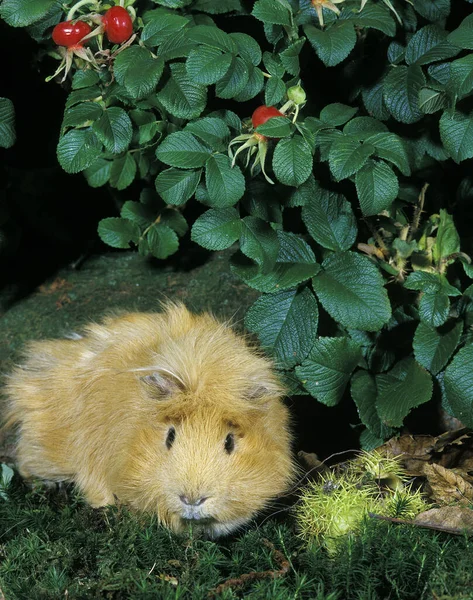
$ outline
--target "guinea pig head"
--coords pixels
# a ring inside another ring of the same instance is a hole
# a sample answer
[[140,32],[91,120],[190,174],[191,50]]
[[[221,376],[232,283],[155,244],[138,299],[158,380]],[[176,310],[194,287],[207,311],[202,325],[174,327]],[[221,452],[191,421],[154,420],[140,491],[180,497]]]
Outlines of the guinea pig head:
[[288,425],[288,411],[281,400],[281,390],[265,360],[255,357],[264,367],[260,374],[257,369],[248,377],[235,380],[213,381],[200,380],[193,385],[167,372],[155,372],[141,378],[146,410],[141,424],[137,427],[123,475],[127,479],[118,491],[119,497],[138,509],[156,513],[162,523],[178,533],[190,524],[201,529],[210,537],[216,537],[230,532],[248,522],[253,516],[286,490],[295,472],[291,457],[291,438]]

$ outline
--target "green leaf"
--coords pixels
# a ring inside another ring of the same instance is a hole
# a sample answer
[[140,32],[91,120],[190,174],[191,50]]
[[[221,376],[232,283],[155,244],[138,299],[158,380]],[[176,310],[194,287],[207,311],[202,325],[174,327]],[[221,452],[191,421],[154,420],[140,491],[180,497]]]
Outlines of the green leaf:
[[444,383],[446,396],[454,416],[461,421],[464,426],[469,427],[473,427],[473,371],[472,367],[473,361],[473,345],[468,345],[459,351],[445,371]]
[[428,325],[423,322],[419,323],[415,333],[413,343],[414,355],[417,361],[434,375],[438,374],[445,366],[449,361],[459,342],[463,329],[463,322],[459,321],[450,323],[441,329],[437,329]]
[[290,138],[286,138],[279,141],[275,148],[273,156],[273,168],[276,178],[285,185],[293,186],[297,187],[307,180],[312,171],[313,163],[312,153],[310,147],[303,137],[297,134]]
[[246,64],[250,67],[249,72],[249,78],[245,86],[234,98],[237,102],[245,102],[253,98],[260,93],[264,86],[264,76],[262,71],[258,68],[251,65],[248,63]]
[[210,146],[213,150],[220,151],[224,151],[227,149],[230,136],[230,132],[226,124],[222,119],[213,117],[207,117],[191,122],[187,124],[184,130],[189,131],[203,142]]
[[439,128],[440,126],[440,135],[443,145],[455,162],[459,163],[469,158],[473,158],[473,119],[472,114],[466,115],[458,111],[450,110],[446,110],[440,119]]
[[1,462],[0,467],[0,497],[4,500],[8,500],[9,496],[8,492],[8,488],[13,477],[14,473],[13,469],[12,469],[7,465]]
[[266,24],[271,24],[291,26],[292,22],[292,15],[290,11],[283,3],[278,0],[257,0],[254,5],[251,14],[257,19],[264,22]]
[[141,33],[141,42],[150,47],[155,47],[161,44],[163,41],[179,32],[189,24],[189,18],[177,14],[168,12],[160,9],[156,10],[145,12],[146,18],[146,23]]
[[378,269],[367,257],[349,251],[332,254],[323,262],[321,271],[313,280],[313,287],[322,305],[331,316],[344,327],[369,331],[377,331],[391,318],[391,308],[387,293],[384,287],[384,281]]
[[400,65],[392,68],[384,80],[384,100],[387,107],[391,114],[396,120],[407,124],[411,124],[421,119],[423,114],[419,106],[419,92],[425,86],[426,80],[420,65],[412,65],[408,66]]
[[275,265],[279,249],[279,240],[276,231],[268,224],[264,221],[255,217],[249,216],[242,219],[242,228],[240,240],[240,248],[242,253],[253,260],[262,267],[265,272],[270,271]]
[[176,232],[168,226],[161,223],[157,223],[150,229],[147,235],[147,239],[150,253],[155,257],[159,259],[166,259],[172,254],[176,252],[179,246],[179,241]]
[[82,88],[71,92],[67,98],[65,105],[65,109],[68,109],[73,106],[82,102],[91,101],[101,100],[102,94],[100,90],[97,86],[91,86],[86,88]]
[[330,149],[329,156],[329,164],[332,174],[337,181],[347,178],[358,172],[375,150],[374,146],[366,143],[362,144],[357,141],[344,136],[334,141]]
[[217,208],[223,208],[232,206],[243,196],[245,189],[245,179],[238,165],[232,168],[230,158],[225,154],[213,154],[207,159],[205,174],[207,190],[209,197],[208,202],[210,206]]
[[0,97],[0,147],[9,148],[14,144],[16,139],[15,126],[15,113],[13,103],[7,98]]
[[222,78],[228,71],[232,62],[232,54],[223,54],[220,50],[210,47],[204,46],[200,46],[191,51],[186,62],[187,73],[191,81],[204,85],[209,85],[214,84]]
[[269,74],[274,77],[281,78],[285,75],[285,69],[281,62],[280,58],[278,54],[272,54],[269,52],[264,52],[263,57],[263,62],[266,69]]
[[407,45],[405,59],[407,64],[412,64],[423,65],[450,58],[458,54],[459,49],[447,41],[448,32],[435,24],[430,24],[417,31],[412,37]]
[[152,1],[163,6],[174,9],[177,8],[182,8],[191,4],[192,0],[154,0]]
[[372,434],[381,439],[385,439],[391,436],[394,432],[392,428],[386,426],[382,423],[376,410],[377,392],[376,380],[373,375],[364,370],[359,370],[354,373],[351,379],[351,395],[356,405],[361,422],[367,427]]
[[450,13],[450,0],[436,0],[433,2],[430,0],[415,0],[414,5],[415,10],[422,16],[427,19],[431,21],[438,21],[447,17]]
[[244,33],[237,32],[229,34],[236,46],[239,54],[245,61],[254,65],[254,66],[258,66],[262,59],[262,53],[259,45],[253,37]]
[[282,79],[276,76],[272,76],[266,81],[265,92],[265,104],[268,106],[273,106],[281,102],[284,97],[286,93],[286,86]]
[[195,0],[193,4],[193,9],[196,11],[206,12],[210,14],[222,14],[234,11],[241,11],[242,9],[240,0],[219,0],[218,3],[213,0]]
[[362,28],[371,28],[376,29],[391,37],[394,37],[396,33],[396,25],[391,13],[385,4],[381,4],[367,3],[361,11],[349,9],[344,10],[340,16],[340,18],[348,21],[357,27]]
[[201,142],[191,133],[187,131],[178,131],[167,136],[163,142],[158,147],[156,151],[157,158],[164,163],[171,166],[181,168],[196,168],[204,166],[211,154],[210,148]]
[[133,156],[128,153],[113,160],[110,176],[110,185],[118,190],[122,190],[128,187],[134,180],[136,173],[136,164]]
[[290,136],[294,130],[294,126],[289,118],[283,116],[281,117],[274,117],[270,118],[267,122],[261,125],[256,128],[256,132],[271,138],[281,138]]
[[173,35],[165,39],[161,44],[159,48],[160,55],[166,62],[178,58],[187,58],[190,52],[196,47],[196,43],[188,39],[188,29],[186,28],[179,31]]
[[37,21],[45,15],[51,8],[56,0],[3,0],[0,9],[0,17],[9,25],[13,27],[25,27]]
[[297,376],[312,396],[322,403],[328,406],[335,406],[341,399],[351,375],[361,358],[361,348],[348,337],[321,337],[315,341],[307,359],[300,366],[295,368]]
[[309,201],[302,209],[302,219],[310,235],[323,247],[335,251],[342,251],[347,250],[354,244],[357,234],[357,226],[355,216],[349,202],[340,194],[323,189],[316,185],[312,196]]
[[130,242],[137,244],[140,234],[140,230],[137,224],[127,219],[115,217],[103,219],[99,222],[98,229],[98,233],[101,240],[110,246],[116,248],[126,249],[131,247]]
[[377,214],[390,207],[392,203],[396,198],[399,192],[399,187],[398,180],[394,172],[386,163],[370,160],[363,168],[357,172],[355,182],[361,209],[365,216],[369,216]]
[[242,226],[239,214],[235,208],[230,207],[221,209],[210,209],[196,219],[192,228],[191,235],[191,239],[203,247],[210,250],[222,250],[231,246],[241,235]]
[[140,146],[148,144],[155,136],[158,131],[159,122],[156,120],[156,116],[152,112],[143,110],[132,110],[128,113],[137,126],[138,132],[138,142]]
[[363,141],[375,134],[380,133],[388,132],[386,125],[378,120],[371,117],[355,117],[344,126],[343,131],[344,134],[354,137],[360,141]]
[[460,48],[465,49],[473,50],[473,14],[470,14],[463,20],[459,27],[449,34],[448,39],[449,42]]
[[90,126],[90,124],[98,119],[103,113],[103,108],[97,103],[89,101],[77,104],[67,109],[66,109],[61,127],[63,130],[69,127],[77,127]]
[[208,25],[197,25],[197,26],[190,28],[187,33],[189,39],[194,42],[221,50],[223,52],[228,52],[233,54],[237,54],[237,47],[235,43],[229,35],[217,27]]
[[82,129],[80,130],[70,130],[65,135],[60,138],[57,148],[57,155],[59,163],[64,170],[68,173],[77,173],[92,165],[102,152],[102,146],[94,133],[89,129]]
[[404,285],[407,289],[416,290],[429,294],[443,293],[449,296],[460,296],[461,292],[455,287],[449,284],[445,276],[437,273],[432,273],[424,271],[413,271],[405,280]]
[[74,74],[72,81],[72,89],[75,90],[86,88],[98,84],[100,80],[97,72],[92,70],[84,70],[78,69]]
[[432,249],[432,254],[435,262],[438,264],[443,260],[452,255],[460,252],[460,238],[458,233],[452,216],[445,209],[441,209],[436,238],[435,243]]
[[379,157],[392,163],[400,170],[402,174],[407,176],[410,175],[410,167],[407,152],[402,138],[392,133],[377,133],[366,138],[365,142],[375,147],[375,154]]
[[126,111],[118,107],[110,107],[104,111],[98,120],[93,123],[92,128],[98,138],[109,152],[116,154],[123,152],[128,149],[132,136],[132,123]]
[[188,120],[198,117],[205,108],[207,100],[207,94],[206,87],[189,79],[185,65],[178,63],[170,64],[171,76],[165,86],[157,95],[158,100],[162,103],[166,110],[176,117]]
[[426,371],[412,358],[406,358],[397,363],[388,373],[375,376],[378,391],[377,410],[382,421],[387,425],[393,427],[401,427],[405,418],[410,412],[414,408],[430,400],[432,395],[433,385],[430,374]]
[[362,88],[362,99],[367,112],[377,119],[386,120],[391,116],[386,106],[383,95],[383,85],[382,81],[378,81],[371,86]]
[[[473,88],[473,54],[468,54],[468,55],[457,60],[451,62],[450,67],[450,71],[451,77],[450,81],[453,86],[453,90],[457,96],[462,97],[469,94]],[[473,29],[472,34],[473,36]]]
[[229,99],[233,98],[243,91],[249,80],[250,74],[250,68],[244,60],[238,57],[233,57],[230,67],[226,75],[221,78],[217,83],[215,87],[215,92],[218,98]]
[[323,108],[320,114],[320,119],[332,127],[336,127],[344,124],[351,119],[352,119],[358,110],[358,108],[349,106],[341,103],[332,103]]
[[174,208],[170,208],[168,207],[163,210],[160,215],[160,223],[171,228],[180,238],[185,235],[189,229],[188,224],[185,218],[180,211]]
[[438,327],[444,324],[449,317],[450,307],[450,301],[447,294],[439,293],[434,294],[425,292],[421,297],[419,303],[419,316],[421,321],[433,327]]
[[182,205],[193,196],[199,183],[202,172],[202,170],[183,170],[174,168],[170,168],[161,172],[156,179],[155,185],[158,193],[167,204],[176,205]]
[[120,212],[121,217],[137,224],[141,228],[145,228],[157,217],[151,207],[140,202],[132,201],[126,201],[123,205]]
[[263,347],[271,350],[279,368],[289,369],[302,362],[307,356],[312,347],[317,333],[318,317],[318,307],[316,299],[310,290],[306,287],[299,291],[297,290],[282,291],[275,294],[264,294],[249,309],[245,318],[245,325],[247,329],[257,335]]
[[84,175],[87,181],[88,185],[94,188],[102,186],[109,182],[111,171],[112,162],[101,157],[100,157],[95,161],[93,162],[91,166],[84,170]]
[[245,259],[246,262],[237,261],[238,255],[232,257],[231,271],[240,277],[251,287],[260,291],[269,293],[290,288],[295,286],[315,275],[320,270],[320,266],[316,262],[314,254],[309,245],[293,233],[278,231],[277,234],[280,246],[275,267],[271,272],[266,274],[261,272],[261,268]]
[[123,86],[129,95],[134,99],[140,99],[146,97],[154,91],[163,71],[164,63],[163,58],[154,58],[150,51],[143,47],[135,45],[120,52],[115,59],[114,64],[114,74],[118,83]]
[[287,72],[294,76],[296,76],[300,73],[299,55],[305,42],[305,38],[301,38],[289,46],[279,54],[280,59],[283,65]]
[[353,24],[348,21],[339,21],[324,31],[311,25],[304,26],[304,31],[308,39],[318,56],[326,66],[333,67],[340,63],[348,56],[355,46],[357,38]]

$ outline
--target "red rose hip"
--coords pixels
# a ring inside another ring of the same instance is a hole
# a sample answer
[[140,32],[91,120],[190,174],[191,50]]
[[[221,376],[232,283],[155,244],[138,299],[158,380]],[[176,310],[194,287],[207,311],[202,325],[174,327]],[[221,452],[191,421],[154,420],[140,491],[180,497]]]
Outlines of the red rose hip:
[[277,117],[281,117],[286,116],[274,107],[270,107],[263,105],[255,110],[252,115],[252,122],[254,129],[261,125],[267,122],[270,118]]
[[110,42],[120,44],[128,40],[131,36],[133,32],[133,24],[130,16],[126,9],[120,6],[114,6],[107,11],[102,18],[102,23],[105,34]]
[[53,30],[52,35],[53,41],[59,46],[63,46],[69,48],[74,46],[78,46],[83,37],[89,34],[91,30],[90,24],[80,20],[76,22],[67,21],[57,24]]

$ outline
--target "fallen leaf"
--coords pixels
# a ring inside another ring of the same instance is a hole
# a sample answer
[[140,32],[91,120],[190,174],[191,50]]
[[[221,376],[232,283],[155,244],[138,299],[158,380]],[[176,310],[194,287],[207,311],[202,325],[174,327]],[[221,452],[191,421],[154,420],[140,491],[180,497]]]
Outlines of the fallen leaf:
[[459,532],[466,531],[473,534],[473,510],[465,507],[455,506],[443,506],[445,507],[431,509],[417,515],[415,519],[416,524],[435,526],[439,526],[445,529],[459,530]]
[[392,456],[402,456],[402,461],[406,471],[409,476],[418,476],[423,474],[424,470],[424,465],[430,461],[435,442],[435,438],[431,436],[418,436],[404,435],[398,438],[392,438],[382,446],[377,449],[380,453]]
[[426,464],[424,467],[424,473],[432,490],[432,494],[434,501],[443,504],[450,504],[455,501],[457,501],[462,504],[471,504],[473,500],[473,486],[460,476],[453,471],[437,464]]

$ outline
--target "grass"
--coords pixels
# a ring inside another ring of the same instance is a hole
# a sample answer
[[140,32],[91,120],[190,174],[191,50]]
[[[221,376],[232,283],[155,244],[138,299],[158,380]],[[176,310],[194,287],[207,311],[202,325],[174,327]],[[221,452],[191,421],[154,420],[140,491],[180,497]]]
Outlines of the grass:
[[[431,600],[473,600],[473,540],[379,521],[366,521],[358,538],[346,538],[332,559],[320,546],[307,547],[297,536],[290,516],[283,523],[269,520],[260,525],[255,523],[242,533],[216,542],[202,539],[191,531],[185,536],[179,537],[160,527],[153,517],[133,514],[122,508],[92,509],[84,504],[72,489],[52,490],[28,490],[19,480],[14,480],[7,501],[0,501],[0,586],[6,600],[89,599],[206,599],[212,596],[212,590],[230,578],[240,578],[241,586],[228,587],[217,594],[218,599],[241,598],[283,600],[295,599],[320,600]],[[243,574],[276,570],[286,571],[278,578],[241,578]]]

